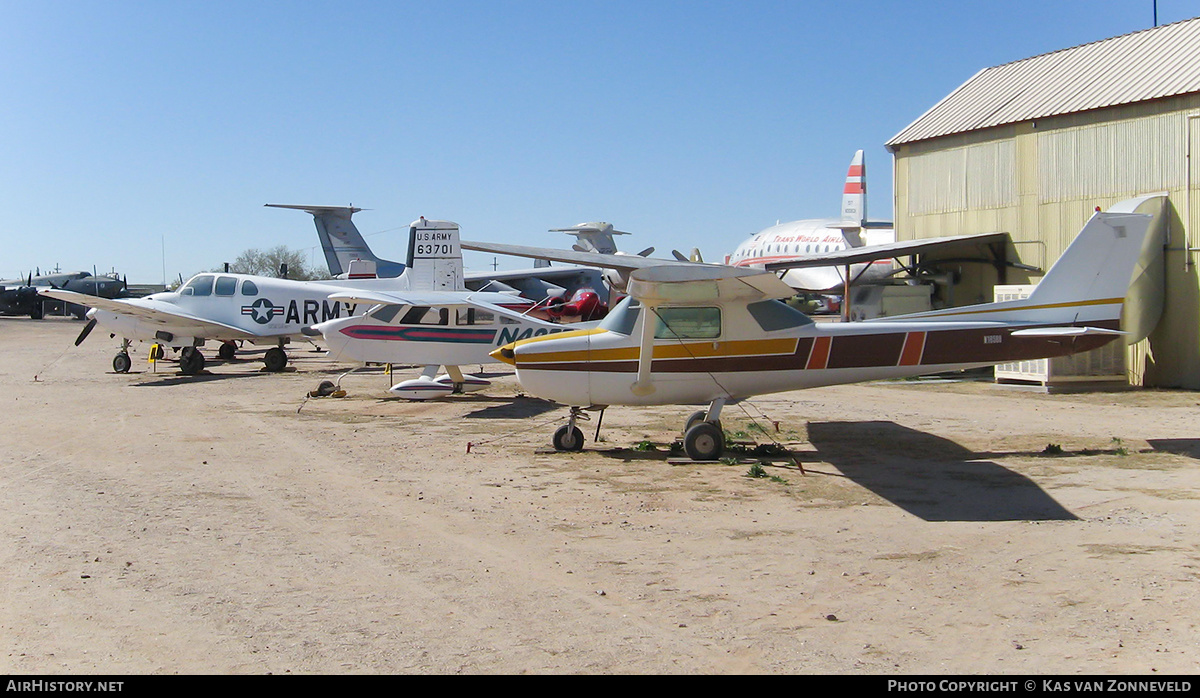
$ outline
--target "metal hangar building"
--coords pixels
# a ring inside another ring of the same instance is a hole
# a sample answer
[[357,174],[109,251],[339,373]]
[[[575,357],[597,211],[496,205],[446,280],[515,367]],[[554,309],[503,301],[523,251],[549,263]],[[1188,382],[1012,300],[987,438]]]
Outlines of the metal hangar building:
[[[1012,241],[1006,253],[1009,262],[1048,270],[1094,211],[1133,197],[1156,194],[1137,210],[1157,216],[1154,225],[1165,226],[1166,245],[1162,255],[1161,317],[1139,318],[1137,303],[1126,304],[1126,325],[1148,324],[1154,328],[1148,336],[1125,350],[1123,369],[1130,383],[1141,386],[1200,389],[1200,290],[1196,264],[1200,233],[1200,17],[983,69],[887,142],[895,167],[895,227],[898,240],[971,233],[1008,232]],[[952,290],[952,305],[991,300],[994,284],[1036,283],[1040,275],[1021,266],[961,265],[962,282]]]

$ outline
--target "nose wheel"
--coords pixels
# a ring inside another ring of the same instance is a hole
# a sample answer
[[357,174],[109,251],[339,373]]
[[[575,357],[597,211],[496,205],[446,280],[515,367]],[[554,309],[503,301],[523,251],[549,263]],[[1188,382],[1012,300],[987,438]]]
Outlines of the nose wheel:
[[559,427],[555,432],[552,439],[554,448],[559,451],[573,452],[582,450],[584,439],[583,433],[578,427],[569,424]]
[[190,346],[181,348],[179,363],[180,371],[186,375],[195,375],[203,371],[205,364],[205,359],[201,352],[194,346]]
[[[591,418],[582,407],[571,407],[567,425],[560,426],[554,433],[552,441],[554,447],[557,451],[568,452],[575,452],[583,450],[584,438],[582,431],[576,425],[578,421],[586,421]],[[601,418],[604,411],[601,410]]]
[[266,352],[264,358],[265,369],[269,372],[280,372],[285,368],[288,362],[288,358],[284,350],[279,347],[273,347]]
[[126,373],[130,370],[132,363],[130,356],[125,352],[123,351],[114,356],[112,363],[113,370],[117,373]]

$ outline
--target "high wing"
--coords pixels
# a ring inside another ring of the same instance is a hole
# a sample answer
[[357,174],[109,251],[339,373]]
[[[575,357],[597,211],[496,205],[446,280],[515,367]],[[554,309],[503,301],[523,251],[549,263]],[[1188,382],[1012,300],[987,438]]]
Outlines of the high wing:
[[365,290],[355,290],[335,293],[329,296],[330,300],[337,300],[345,303],[362,304],[407,305],[437,307],[473,307],[480,308],[515,319],[527,317],[509,308],[483,301],[471,299],[469,295],[461,292],[432,292],[428,291],[402,292],[397,293]]
[[732,301],[751,302],[767,299],[784,299],[795,295],[795,291],[774,274],[763,270],[715,265],[688,264],[645,268],[634,271],[631,275],[628,290],[630,296],[648,305],[655,306],[663,303],[704,305],[719,301]]
[[986,245],[994,245],[1007,243],[1009,237],[1007,233],[987,233],[979,234],[943,237],[903,241],[879,245],[857,247],[806,257],[764,264],[763,268],[769,271],[781,271],[789,269],[847,265],[897,257],[912,255],[955,246],[962,246],[970,243]]
[[495,271],[471,273],[466,275],[467,281],[497,281],[502,282],[527,279],[532,276],[545,281],[552,281],[560,279],[571,279],[579,276],[580,269],[574,267],[543,267],[535,269],[526,269],[507,271]]
[[628,272],[633,270],[664,266],[721,266],[719,265],[701,265],[693,262],[642,257],[637,255],[615,254],[604,254],[528,246],[468,241],[464,240],[460,245],[465,249],[477,251],[555,261],[607,268]]
[[182,312],[176,305],[147,298],[125,300],[119,299],[108,299],[64,290],[51,289],[40,291],[41,295],[119,314],[135,317],[143,321],[171,327],[203,328],[221,333],[231,339],[249,339],[268,335],[250,332],[245,329]]

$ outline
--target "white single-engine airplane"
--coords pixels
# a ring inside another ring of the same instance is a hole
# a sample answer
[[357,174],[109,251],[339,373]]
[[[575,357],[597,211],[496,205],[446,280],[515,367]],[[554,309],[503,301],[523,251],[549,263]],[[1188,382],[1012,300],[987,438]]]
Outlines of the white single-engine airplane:
[[584,437],[575,422],[583,410],[615,405],[709,404],[687,421],[683,443],[687,456],[700,461],[719,457],[725,445],[718,419],[723,405],[753,396],[820,386],[921,375],[1073,353],[1094,349],[1123,335],[1119,328],[1123,301],[1142,252],[1163,241],[1147,239],[1150,216],[1132,213],[1139,200],[1130,200],[1093,216],[1029,298],[851,323],[818,323],[778,300],[793,295],[791,287],[769,272],[723,266],[649,266],[633,271],[628,288],[631,298],[619,305],[596,328],[519,341],[496,350],[494,356],[513,365],[523,390],[572,407],[569,423],[557,430],[552,441],[558,450],[579,450]]
[[[420,219],[411,224],[412,252],[406,272],[393,280],[368,278],[331,281],[301,281],[228,273],[200,273],[175,291],[154,294],[140,299],[105,299],[57,289],[43,290],[42,295],[91,307],[88,321],[74,344],[79,345],[98,323],[123,339],[121,349],[112,362],[115,372],[127,372],[132,364],[127,350],[133,340],[154,342],[180,351],[180,370],[185,374],[200,373],[206,361],[199,349],[208,340],[221,341],[220,358],[233,358],[235,340],[274,346],[263,356],[267,371],[282,371],[289,360],[283,348],[291,339],[313,334],[312,325],[355,313],[354,306],[334,294],[352,294],[363,289],[404,291],[412,302],[433,305],[443,299],[461,300],[469,294],[462,290],[462,265],[458,226],[454,222]],[[529,309],[533,303],[508,293],[470,292],[470,298],[502,307]]]
[[[552,323],[509,308],[479,300],[486,293],[410,293],[366,289],[332,294],[330,300],[365,305],[370,308],[365,314],[331,319],[317,324],[312,328],[324,336],[330,357],[375,363],[423,365],[421,377],[400,382],[388,389],[391,393],[410,400],[422,400],[443,397],[456,392],[474,392],[491,384],[483,377],[462,373],[460,365],[493,363],[492,351],[513,341],[556,333],[583,326]],[[448,373],[436,375],[442,365]]]

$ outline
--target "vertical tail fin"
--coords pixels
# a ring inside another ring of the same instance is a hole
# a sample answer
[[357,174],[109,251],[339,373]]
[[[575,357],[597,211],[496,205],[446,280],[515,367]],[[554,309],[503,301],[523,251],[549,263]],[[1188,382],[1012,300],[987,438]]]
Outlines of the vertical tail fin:
[[399,276],[404,270],[404,264],[378,258],[371,250],[365,240],[352,221],[352,215],[363,209],[353,207],[289,205],[265,204],[269,207],[292,209],[306,211],[312,215],[327,263],[330,274],[336,277],[342,277],[349,273],[350,262],[354,260],[363,260],[375,262],[376,272],[379,277],[388,278]]
[[1028,304],[1041,306],[1074,303],[1086,303],[1078,308],[1077,320],[1116,319],[1128,289],[1147,234],[1152,216],[1132,213],[1097,212],[1093,215],[1027,299]]
[[856,152],[848,169],[843,192],[841,217],[844,224],[851,224],[862,227],[867,220],[866,177],[864,151],[860,149]]
[[886,318],[892,320],[909,318],[936,319],[945,317],[957,320],[971,319],[1079,327],[1090,326],[1116,328],[1137,265],[1145,249],[1151,249],[1156,242],[1148,239],[1152,216],[1125,212],[1098,212],[1093,215],[1027,298]]
[[407,275],[412,290],[466,290],[458,224],[450,221],[427,220],[423,217],[411,223]]

